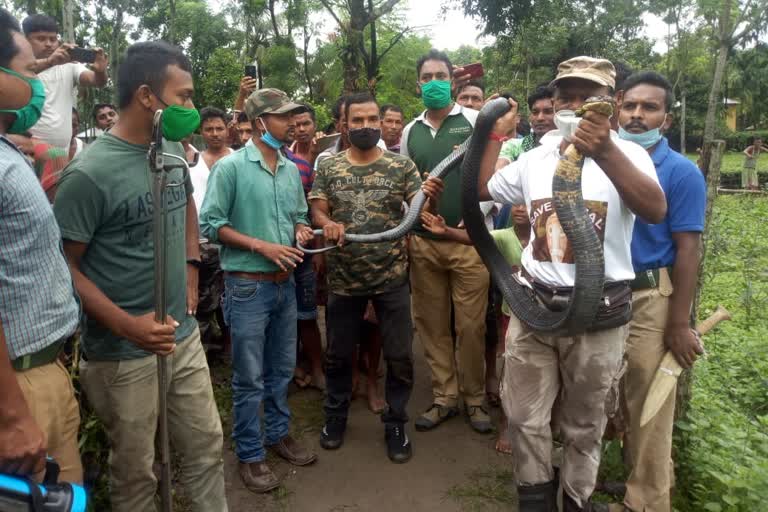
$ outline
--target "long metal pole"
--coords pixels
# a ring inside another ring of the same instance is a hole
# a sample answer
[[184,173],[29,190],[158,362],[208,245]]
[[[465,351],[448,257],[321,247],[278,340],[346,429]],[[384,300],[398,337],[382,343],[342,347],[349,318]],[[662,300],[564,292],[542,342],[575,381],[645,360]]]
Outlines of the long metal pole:
[[[161,144],[162,140],[159,135],[162,113],[158,112],[155,116],[155,131],[158,135],[153,142],[153,147],[150,151],[150,170],[153,174],[153,234],[154,256],[154,286],[155,320],[159,323],[164,324],[167,316],[167,308],[166,271],[167,267],[166,246],[166,222],[167,218],[166,197],[167,175],[164,169]],[[169,440],[167,412],[167,397],[168,373],[167,356],[157,355],[158,386],[158,429],[160,444],[160,486],[161,508],[162,512],[172,512],[173,506],[171,487],[170,445]]]

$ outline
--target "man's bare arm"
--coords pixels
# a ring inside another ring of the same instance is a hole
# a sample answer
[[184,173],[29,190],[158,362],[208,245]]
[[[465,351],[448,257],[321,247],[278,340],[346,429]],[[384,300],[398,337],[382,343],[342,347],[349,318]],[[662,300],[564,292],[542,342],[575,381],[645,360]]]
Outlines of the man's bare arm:
[[497,166],[502,145],[501,139],[506,137],[515,132],[518,120],[518,104],[513,100],[509,98],[510,109],[506,114],[496,120],[492,133],[492,139],[488,140],[486,147],[481,160],[478,187],[479,201],[488,201],[493,200],[488,190],[487,185],[491,178],[497,170]]
[[342,224],[334,222],[331,217],[329,205],[327,199],[311,199],[311,212],[313,221],[316,227],[323,229],[323,235],[324,239],[331,243],[335,243],[339,246],[343,245],[344,241],[345,229]]
[[186,228],[185,232],[186,240],[186,254],[188,259],[200,260],[200,246],[199,248],[200,230],[198,220],[198,211],[193,196],[189,195],[186,210]]
[[89,69],[80,74],[79,81],[80,85],[87,87],[92,87],[99,88],[103,87],[107,84],[108,78],[107,72],[108,62],[106,55],[103,49],[99,48],[94,48],[96,55],[95,61],[91,65]]
[[691,331],[690,326],[690,314],[696,290],[701,247],[701,234],[696,232],[680,232],[671,234],[676,246],[676,257],[672,272],[673,292],[669,301],[668,317],[665,332],[665,342],[680,364],[686,368],[691,367],[702,351],[698,341]]
[[584,156],[592,158],[611,180],[625,204],[630,210],[647,222],[655,224],[663,221],[667,208],[666,199],[662,190],[658,183],[638,169],[613,141],[610,135],[610,122],[607,116],[593,111],[587,111],[570,141]]
[[[195,205],[194,196],[189,195],[186,209],[185,229],[186,245],[186,257],[188,261],[190,260],[201,261],[199,242],[200,237],[196,203]],[[187,313],[191,315],[196,314],[199,299],[198,295],[199,273],[198,267],[193,265],[188,264],[186,269],[187,279]]]
[[604,154],[594,157],[595,161],[605,173],[614,185],[618,193],[628,208],[642,219],[649,223],[657,223],[662,222],[666,214],[666,199],[662,190],[658,184],[648,176],[642,173],[614,143],[611,148]]
[[175,342],[174,328],[178,325],[172,317],[168,316],[165,324],[155,323],[153,311],[140,316],[133,316],[118,306],[109,298],[86,276],[82,272],[80,268],[82,258],[87,248],[87,244],[64,239],[63,246],[76,289],[82,301],[83,307],[88,316],[107,328],[118,336],[128,339],[144,350],[160,354],[169,354],[174,350]]
[[0,395],[0,458],[0,473],[25,475],[35,473],[44,469],[47,448],[45,436],[36,423],[30,412],[29,408],[18,382],[16,373],[12,366],[1,323],[0,325],[0,387],[3,391]]

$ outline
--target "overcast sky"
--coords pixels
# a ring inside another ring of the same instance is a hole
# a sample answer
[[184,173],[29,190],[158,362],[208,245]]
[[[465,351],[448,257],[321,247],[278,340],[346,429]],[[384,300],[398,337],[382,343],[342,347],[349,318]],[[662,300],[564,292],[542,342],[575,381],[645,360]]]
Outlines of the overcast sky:
[[[469,45],[483,47],[493,43],[493,38],[485,37],[478,39],[482,29],[477,28],[478,22],[465,16],[461,11],[456,10],[448,12],[444,19],[441,15],[441,1],[435,0],[406,0],[402,3],[407,6],[408,12],[406,18],[411,25],[421,25],[432,24],[431,28],[425,30],[436,48],[453,50],[462,45]],[[663,39],[666,34],[666,25],[653,15],[644,16],[645,35],[656,41],[655,52],[666,52],[666,46]]]

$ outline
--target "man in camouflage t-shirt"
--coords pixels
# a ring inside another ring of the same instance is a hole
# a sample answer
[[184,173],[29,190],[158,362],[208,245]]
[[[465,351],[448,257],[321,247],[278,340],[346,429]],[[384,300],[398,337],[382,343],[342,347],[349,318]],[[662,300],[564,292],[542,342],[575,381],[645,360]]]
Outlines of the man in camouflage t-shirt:
[[411,457],[411,446],[403,428],[407,419],[406,408],[413,384],[412,327],[408,281],[408,263],[405,240],[368,244],[343,245],[344,233],[378,233],[398,226],[403,216],[403,202],[411,200],[420,189],[421,180],[415,164],[408,158],[376,147],[381,132],[378,106],[371,95],[361,93],[350,97],[345,106],[351,148],[320,162],[310,195],[313,223],[323,229],[327,243],[338,243],[339,249],[327,253],[327,268],[329,287],[327,310],[328,345],[326,353],[326,379],[327,393],[325,404],[326,423],[321,435],[321,447],[334,450],[342,445],[352,390],[353,356],[367,302],[372,301],[381,328],[384,356],[387,363],[386,392],[387,409],[382,413],[389,456],[393,462],[406,462]]

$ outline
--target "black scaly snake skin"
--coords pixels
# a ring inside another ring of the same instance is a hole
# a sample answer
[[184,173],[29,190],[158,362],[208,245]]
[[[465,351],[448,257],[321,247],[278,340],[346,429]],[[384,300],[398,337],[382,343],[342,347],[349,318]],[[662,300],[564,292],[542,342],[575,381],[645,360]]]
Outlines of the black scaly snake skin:
[[[478,117],[462,167],[462,203],[464,224],[477,250],[514,314],[533,330],[548,332],[558,331],[573,334],[583,333],[592,325],[602,298],[604,279],[604,259],[603,246],[593,226],[582,197],[581,176],[584,158],[573,145],[569,145],[557,166],[552,185],[556,213],[573,251],[575,266],[575,282],[568,306],[564,311],[553,312],[538,303],[527,289],[513,278],[510,266],[501,254],[486,227],[478,201],[478,180],[483,153],[496,120],[510,109],[508,100],[500,98],[486,104]],[[591,98],[579,111],[595,110],[605,113],[613,105],[600,98]]]

